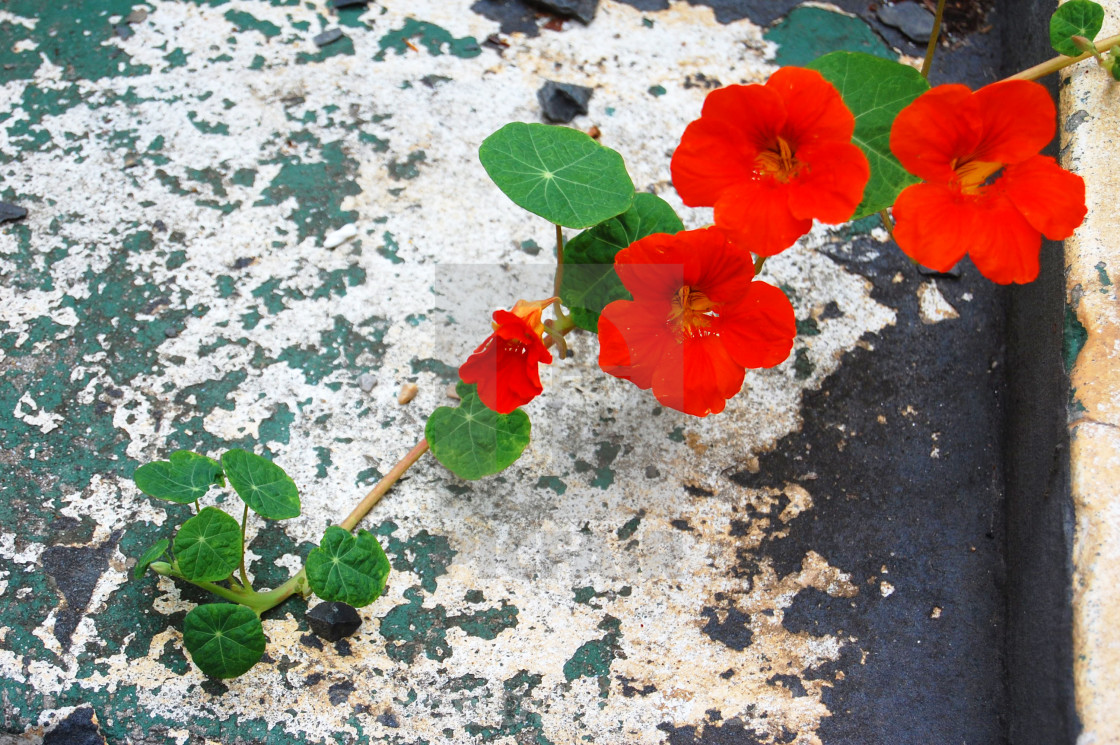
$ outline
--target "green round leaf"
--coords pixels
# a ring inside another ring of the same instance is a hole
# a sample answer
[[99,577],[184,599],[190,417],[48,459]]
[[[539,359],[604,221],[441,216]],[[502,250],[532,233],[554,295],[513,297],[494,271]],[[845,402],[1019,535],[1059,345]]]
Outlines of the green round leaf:
[[517,205],[554,223],[571,228],[585,228],[617,215],[628,209],[634,197],[634,187],[619,153],[601,145],[584,133],[565,127],[515,122],[506,125],[488,137],[479,148],[479,158],[491,179]]
[[929,85],[919,72],[910,66],[862,53],[834,52],[814,60],[807,67],[816,70],[837,88],[846,104],[856,118],[853,143],[860,147],[869,161],[871,174],[861,202],[851,219],[856,220],[890,207],[904,188],[919,181],[907,172],[890,151],[890,129],[897,114],[920,95],[929,89]]
[[207,675],[218,678],[233,678],[245,673],[255,665],[263,655],[266,642],[261,623],[257,615],[249,607],[233,604],[209,604],[196,607],[187,614],[184,620],[183,641],[195,664]]
[[456,388],[461,400],[458,408],[438,407],[429,418],[425,430],[425,435],[433,455],[446,467],[461,478],[475,480],[501,471],[516,461],[529,442],[531,426],[528,416],[519,408],[507,415],[498,414],[484,405],[477,395],[477,386],[459,383]]
[[1071,39],[1072,36],[1080,36],[1092,41],[1102,28],[1104,17],[1104,10],[1101,5],[1091,0],[1070,0],[1060,6],[1053,14],[1050,21],[1050,38],[1052,47],[1060,54],[1073,57],[1083,53]]
[[294,482],[281,468],[265,458],[240,449],[227,451],[222,457],[222,467],[231,486],[252,510],[265,518],[274,519],[287,519],[300,515],[300,502],[297,488]]
[[141,466],[133,473],[133,480],[141,491],[151,497],[184,504],[192,503],[202,497],[213,484],[222,485],[222,469],[218,462],[197,453],[183,450],[172,453],[169,457],[169,461],[155,461]]
[[238,522],[220,509],[213,507],[206,507],[197,515],[184,522],[175,536],[173,548],[178,569],[184,578],[193,581],[215,581],[227,578],[239,565],[243,554],[242,538]]
[[146,551],[139,559],[133,573],[134,579],[140,579],[151,564],[162,557],[166,552],[171,543],[165,538],[160,540]]
[[653,194],[643,193],[637,195],[632,206],[625,212],[577,235],[566,244],[564,255],[564,270],[560,290],[561,301],[569,308],[575,325],[596,333],[600,313],[607,304],[617,299],[630,299],[630,295],[619,279],[614,269],[614,258],[617,253],[639,239],[655,233],[675,233],[684,229],[683,223],[668,203]]
[[385,586],[390,569],[389,561],[375,537],[366,530],[359,530],[355,536],[338,526],[327,528],[320,546],[309,553],[306,564],[307,579],[313,592],[326,601],[339,601],[358,607],[368,605],[380,596]]

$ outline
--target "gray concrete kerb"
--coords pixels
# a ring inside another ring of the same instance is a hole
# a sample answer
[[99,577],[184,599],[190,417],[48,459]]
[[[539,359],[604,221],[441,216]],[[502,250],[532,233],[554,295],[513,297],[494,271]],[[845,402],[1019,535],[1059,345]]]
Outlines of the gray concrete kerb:
[[[1117,206],[1115,169],[1120,160],[1120,85],[1091,65],[1072,68],[1062,76],[1061,116],[1064,165],[1085,177],[1088,214],[1077,234],[1066,242],[1067,300],[1067,338],[1085,338],[1070,374],[1070,472],[1076,519],[1073,550],[1074,677],[1076,702],[1082,728],[1079,745],[1120,744],[1120,707],[1116,706],[1120,683],[1120,537],[1120,306],[1115,282],[1120,280],[1120,210]],[[1104,0],[1106,11],[1105,30],[1120,27],[1120,1]]]

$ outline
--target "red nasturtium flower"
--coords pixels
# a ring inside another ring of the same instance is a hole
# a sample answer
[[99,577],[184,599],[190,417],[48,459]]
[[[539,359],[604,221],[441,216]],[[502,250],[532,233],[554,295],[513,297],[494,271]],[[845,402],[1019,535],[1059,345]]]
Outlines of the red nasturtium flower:
[[894,236],[901,249],[914,260],[935,270],[947,271],[967,253],[982,275],[999,284],[1031,282],[1038,275],[1041,234],[1055,241],[1069,237],[1086,215],[1084,181],[1061,168],[1052,158],[1037,154],[1054,137],[1056,112],[1048,91],[1038,83],[1017,80],[994,83],[974,92],[959,84],[937,86],[916,99],[897,116],[891,132],[890,148],[906,169],[926,182],[905,188],[894,205]]
[[717,227],[671,234],[655,234],[642,239],[616,254],[615,265],[619,277],[634,299],[611,302],[602,312],[598,327],[600,343],[599,366],[606,372],[651,390],[662,404],[699,417],[724,410],[726,400],[740,391],[744,378],[744,368],[773,367],[788,358],[796,331],[793,308],[781,290],[764,282],[755,281],[751,253],[732,244]]
[[552,356],[542,341],[543,325],[541,318],[542,310],[553,302],[554,298],[541,301],[518,301],[512,311],[496,310],[493,315],[494,333],[483,342],[459,369],[460,378],[467,384],[477,383],[478,396],[487,407],[501,414],[507,414],[529,402],[543,391],[538,369],[538,363],[551,364]]
[[870,176],[869,162],[859,148],[851,143],[856,120],[835,88],[816,71],[786,66],[774,73],[764,85],[735,85],[713,91],[706,98],[700,118],[688,125],[670,163],[673,183],[686,206],[714,206],[714,221],[734,240],[760,255],[771,256],[789,247],[812,228],[813,218],[828,223],[843,223],[853,216]]

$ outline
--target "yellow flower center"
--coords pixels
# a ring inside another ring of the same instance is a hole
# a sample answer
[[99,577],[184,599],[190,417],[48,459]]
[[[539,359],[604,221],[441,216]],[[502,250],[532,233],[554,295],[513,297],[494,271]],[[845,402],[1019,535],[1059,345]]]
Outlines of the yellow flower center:
[[712,320],[716,317],[713,311],[715,304],[702,292],[683,285],[672,299],[672,307],[668,321],[675,329],[679,336],[688,335],[701,335],[711,326]]
[[993,174],[997,173],[1003,167],[1004,163],[972,160],[966,159],[960,162],[956,158],[950,164],[955,172],[962,192],[966,194],[978,194],[982,192],[982,188]]
[[755,159],[755,164],[762,173],[773,177],[784,184],[796,175],[802,164],[795,156],[789,143],[783,137],[777,137],[776,142],[772,144],[770,148],[758,154]]

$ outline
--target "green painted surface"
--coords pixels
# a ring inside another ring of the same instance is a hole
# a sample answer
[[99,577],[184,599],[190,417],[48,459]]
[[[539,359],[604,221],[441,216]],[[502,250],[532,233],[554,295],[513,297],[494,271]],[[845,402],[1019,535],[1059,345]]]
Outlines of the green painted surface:
[[796,7],[785,18],[764,34],[764,38],[778,45],[774,63],[783,66],[803,66],[826,52],[835,51],[861,52],[897,61],[897,55],[893,53],[863,20],[840,13],[816,7]]
[[1088,339],[1088,331],[1079,319],[1075,308],[1067,306],[1065,312],[1062,351],[1064,365],[1067,373],[1071,372],[1081,351]]

